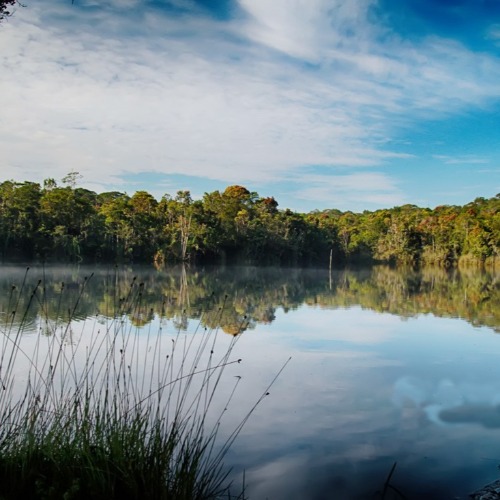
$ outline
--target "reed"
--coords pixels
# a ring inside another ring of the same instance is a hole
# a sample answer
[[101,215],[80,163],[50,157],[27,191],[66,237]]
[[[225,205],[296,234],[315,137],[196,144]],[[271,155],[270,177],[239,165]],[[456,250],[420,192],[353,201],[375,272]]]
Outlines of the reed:
[[[272,381],[238,425],[221,441],[219,434],[225,409],[214,415],[216,394],[228,366],[241,362],[233,357],[233,350],[240,337],[236,334],[218,357],[218,328],[204,328],[202,320],[194,332],[187,334],[178,330],[167,335],[163,330],[164,321],[160,314],[157,329],[137,329],[127,318],[150,314],[142,300],[143,286],[134,279],[126,297],[116,297],[114,315],[76,321],[75,316],[88,279],[79,285],[79,296],[70,310],[60,312],[57,320],[48,318],[43,279],[31,290],[23,311],[17,311],[21,296],[27,287],[26,278],[20,287],[13,287],[2,327],[0,369],[0,499],[31,499],[127,498],[187,500],[194,499],[245,498],[244,485],[234,494],[224,462],[224,457],[246,421],[267,394]],[[43,332],[26,340],[27,319],[31,309],[37,307],[39,327]],[[227,408],[234,396],[240,379],[230,377],[235,381],[222,407]],[[223,306],[206,314],[217,315],[222,313]],[[18,366],[27,366],[21,374]],[[65,288],[62,284],[60,305]]]

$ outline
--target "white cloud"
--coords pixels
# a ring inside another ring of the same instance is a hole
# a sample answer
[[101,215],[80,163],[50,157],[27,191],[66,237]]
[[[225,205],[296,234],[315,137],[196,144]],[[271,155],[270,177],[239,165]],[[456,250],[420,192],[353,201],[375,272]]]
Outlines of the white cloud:
[[439,155],[433,155],[433,158],[440,160],[447,164],[485,164],[490,163],[488,159],[472,155],[459,156]]
[[[395,128],[409,125],[415,115],[435,118],[473,106],[481,106],[499,97],[500,61],[485,54],[475,54],[456,43],[432,37],[414,46],[368,21],[367,10],[374,1],[278,0],[239,0],[242,16],[226,24],[195,15],[170,18],[156,11],[141,10],[134,19],[123,6],[113,15],[112,7],[78,10],[67,3],[29,6],[1,27],[0,42],[6,47],[0,60],[2,103],[0,134],[2,141],[1,177],[40,180],[48,176],[60,178],[72,169],[80,171],[87,183],[107,189],[119,186],[122,174],[145,171],[186,174],[232,183],[251,183],[259,185],[285,178],[301,182],[303,199],[331,199],[331,195],[342,196],[346,202],[362,191],[367,200],[398,203],[405,201],[394,179],[380,172],[339,176],[335,169],[379,166],[402,155],[386,148]],[[329,166],[331,174],[322,179],[309,179],[300,172],[307,165]],[[192,2],[181,2],[184,9],[194,9]]]
[[270,2],[263,0],[239,0],[239,5],[249,14],[250,18],[244,25],[245,33],[252,39],[289,55],[313,62],[321,61],[328,57],[332,49],[341,45],[350,46],[368,36],[372,30],[372,26],[366,23],[366,13],[373,0],[277,0]]
[[342,210],[347,210],[352,206],[369,208],[382,205],[386,207],[401,205],[406,202],[403,194],[392,178],[382,173],[370,171],[366,172],[347,173],[342,175],[318,175],[302,176],[301,185],[308,186],[294,193],[297,199],[313,201],[322,206],[333,206]]
[[500,23],[496,23],[498,24],[492,24],[489,28],[486,35],[486,38],[495,42],[499,43],[500,41]]

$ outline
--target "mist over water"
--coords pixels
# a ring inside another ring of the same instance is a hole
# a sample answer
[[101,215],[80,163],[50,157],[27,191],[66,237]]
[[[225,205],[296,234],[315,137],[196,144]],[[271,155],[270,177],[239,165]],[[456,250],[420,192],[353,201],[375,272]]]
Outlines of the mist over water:
[[[214,268],[72,267],[24,268],[3,265],[0,275],[0,306],[2,331],[14,331],[22,324],[22,337],[27,346],[36,335],[59,335],[71,317],[71,333],[78,339],[117,319],[145,340],[148,332],[162,330],[166,336],[181,332],[190,337],[198,328],[217,328],[223,344],[241,334],[232,354],[243,361],[231,367],[216,408],[222,409],[236,376],[242,379],[221,427],[221,437],[231,432],[289,357],[293,358],[244,428],[226,459],[236,483],[245,469],[248,497],[278,499],[379,498],[389,471],[398,462],[390,482],[409,498],[460,498],[498,477],[500,450],[500,276],[483,271],[399,270],[382,267],[333,271],[266,268]],[[120,308],[127,296],[140,290],[140,299],[132,309]]]

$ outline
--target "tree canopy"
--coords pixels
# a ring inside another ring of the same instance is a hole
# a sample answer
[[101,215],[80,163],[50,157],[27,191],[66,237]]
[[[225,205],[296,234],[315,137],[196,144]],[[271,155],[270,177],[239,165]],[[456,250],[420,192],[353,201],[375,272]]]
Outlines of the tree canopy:
[[97,193],[77,186],[81,175],[72,171],[59,184],[52,178],[43,183],[6,181],[0,183],[0,254],[3,259],[91,261],[172,262],[178,261],[235,262],[292,265],[328,265],[331,255],[334,263],[359,262],[425,263],[448,267],[459,262],[480,263],[493,261],[500,256],[500,194],[490,199],[479,198],[463,206],[439,206],[432,210],[411,205],[360,213],[344,212],[335,209],[302,213],[279,209],[279,204],[272,196],[262,197],[242,186],[229,186],[225,190],[206,193],[201,200],[193,200],[188,190],[179,191],[173,196],[165,194],[159,202],[148,191],[139,191],[130,196],[119,191]]

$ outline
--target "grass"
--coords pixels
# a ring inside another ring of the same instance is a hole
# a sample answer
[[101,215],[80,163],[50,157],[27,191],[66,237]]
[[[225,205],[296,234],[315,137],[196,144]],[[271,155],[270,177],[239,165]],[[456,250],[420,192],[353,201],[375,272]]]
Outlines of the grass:
[[[12,287],[6,317],[3,323],[0,367],[0,499],[111,499],[213,499],[246,497],[244,484],[234,494],[224,462],[224,456],[259,403],[263,400],[282,369],[241,421],[221,442],[219,432],[224,414],[236,391],[240,378],[234,378],[234,386],[226,393],[222,411],[214,404],[226,367],[242,361],[232,357],[234,347],[241,336],[235,335],[218,358],[218,328],[204,329],[201,322],[194,333],[187,335],[179,331],[169,335],[163,332],[164,322],[160,313],[158,330],[135,328],[127,318],[150,314],[142,300],[143,286],[134,279],[125,298],[116,297],[114,315],[75,321],[79,301],[85,289],[87,278],[80,286],[78,299],[68,311],[62,311],[65,286],[61,285],[58,313],[49,315],[43,280],[31,289],[23,311],[19,312],[20,298],[27,289],[28,270],[20,288]],[[42,334],[26,335],[27,319],[32,308],[38,308]],[[221,314],[223,307],[206,314]],[[81,334],[75,333],[76,326],[81,327]]]

